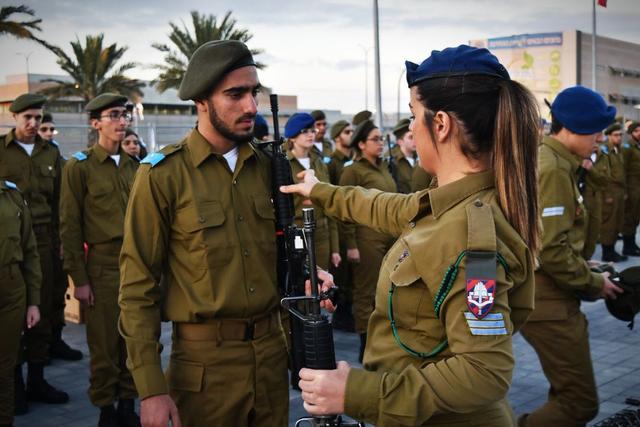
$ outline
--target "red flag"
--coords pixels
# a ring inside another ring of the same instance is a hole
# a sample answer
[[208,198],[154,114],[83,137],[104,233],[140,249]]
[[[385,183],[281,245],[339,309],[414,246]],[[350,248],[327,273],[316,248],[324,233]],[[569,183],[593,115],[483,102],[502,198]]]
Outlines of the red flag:
[[598,5],[606,8],[607,6],[607,0],[598,0]]

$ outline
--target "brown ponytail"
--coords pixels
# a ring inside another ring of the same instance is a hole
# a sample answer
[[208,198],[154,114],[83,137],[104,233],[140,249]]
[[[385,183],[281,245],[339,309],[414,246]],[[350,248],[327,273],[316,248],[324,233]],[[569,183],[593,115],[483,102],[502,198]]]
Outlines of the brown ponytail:
[[514,81],[487,75],[469,75],[444,77],[425,80],[417,84],[418,98],[426,108],[424,120],[435,142],[433,126],[434,111],[446,111],[457,121],[461,130],[460,148],[464,155],[476,160],[486,155],[490,156],[495,176],[495,184],[501,209],[510,223],[530,248],[532,256],[536,257],[540,246],[540,224],[538,214],[537,169],[539,112],[532,94],[522,85]]

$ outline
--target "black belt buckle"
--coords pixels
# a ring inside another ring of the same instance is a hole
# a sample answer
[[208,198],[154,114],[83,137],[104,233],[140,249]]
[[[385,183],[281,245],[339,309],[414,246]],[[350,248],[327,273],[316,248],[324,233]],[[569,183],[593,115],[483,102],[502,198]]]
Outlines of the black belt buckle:
[[255,329],[255,323],[256,322],[252,321],[247,324],[245,331],[244,341],[251,341],[254,339]]

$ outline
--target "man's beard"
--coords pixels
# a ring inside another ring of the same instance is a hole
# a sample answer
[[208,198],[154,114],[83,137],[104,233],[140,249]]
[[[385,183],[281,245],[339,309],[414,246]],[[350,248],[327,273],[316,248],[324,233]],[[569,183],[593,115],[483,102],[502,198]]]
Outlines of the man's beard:
[[[209,120],[212,126],[224,137],[238,144],[246,143],[252,141],[254,137],[253,133],[253,129],[249,132],[240,134],[232,131],[220,118],[216,113],[212,103],[213,102],[207,101],[209,110]],[[255,114],[245,114],[236,121],[241,121],[247,119],[255,119]]]

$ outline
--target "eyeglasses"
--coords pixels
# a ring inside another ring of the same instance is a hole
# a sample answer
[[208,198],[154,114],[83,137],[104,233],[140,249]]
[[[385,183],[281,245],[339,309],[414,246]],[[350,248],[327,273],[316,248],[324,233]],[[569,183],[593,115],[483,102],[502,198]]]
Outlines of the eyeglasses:
[[383,138],[380,136],[375,136],[377,137],[368,138],[365,140],[379,143],[383,142]]
[[120,112],[116,111],[112,111],[107,115],[102,115],[99,117],[104,118],[108,118],[112,121],[120,121],[118,120],[123,119],[126,121],[131,121],[132,117],[131,113],[127,111]]
[[317,130],[314,128],[308,128],[300,131],[300,134],[317,133]]
[[51,127],[43,126],[42,128],[41,126],[39,130],[42,132],[49,132],[49,131],[53,132],[57,129],[55,127]]

